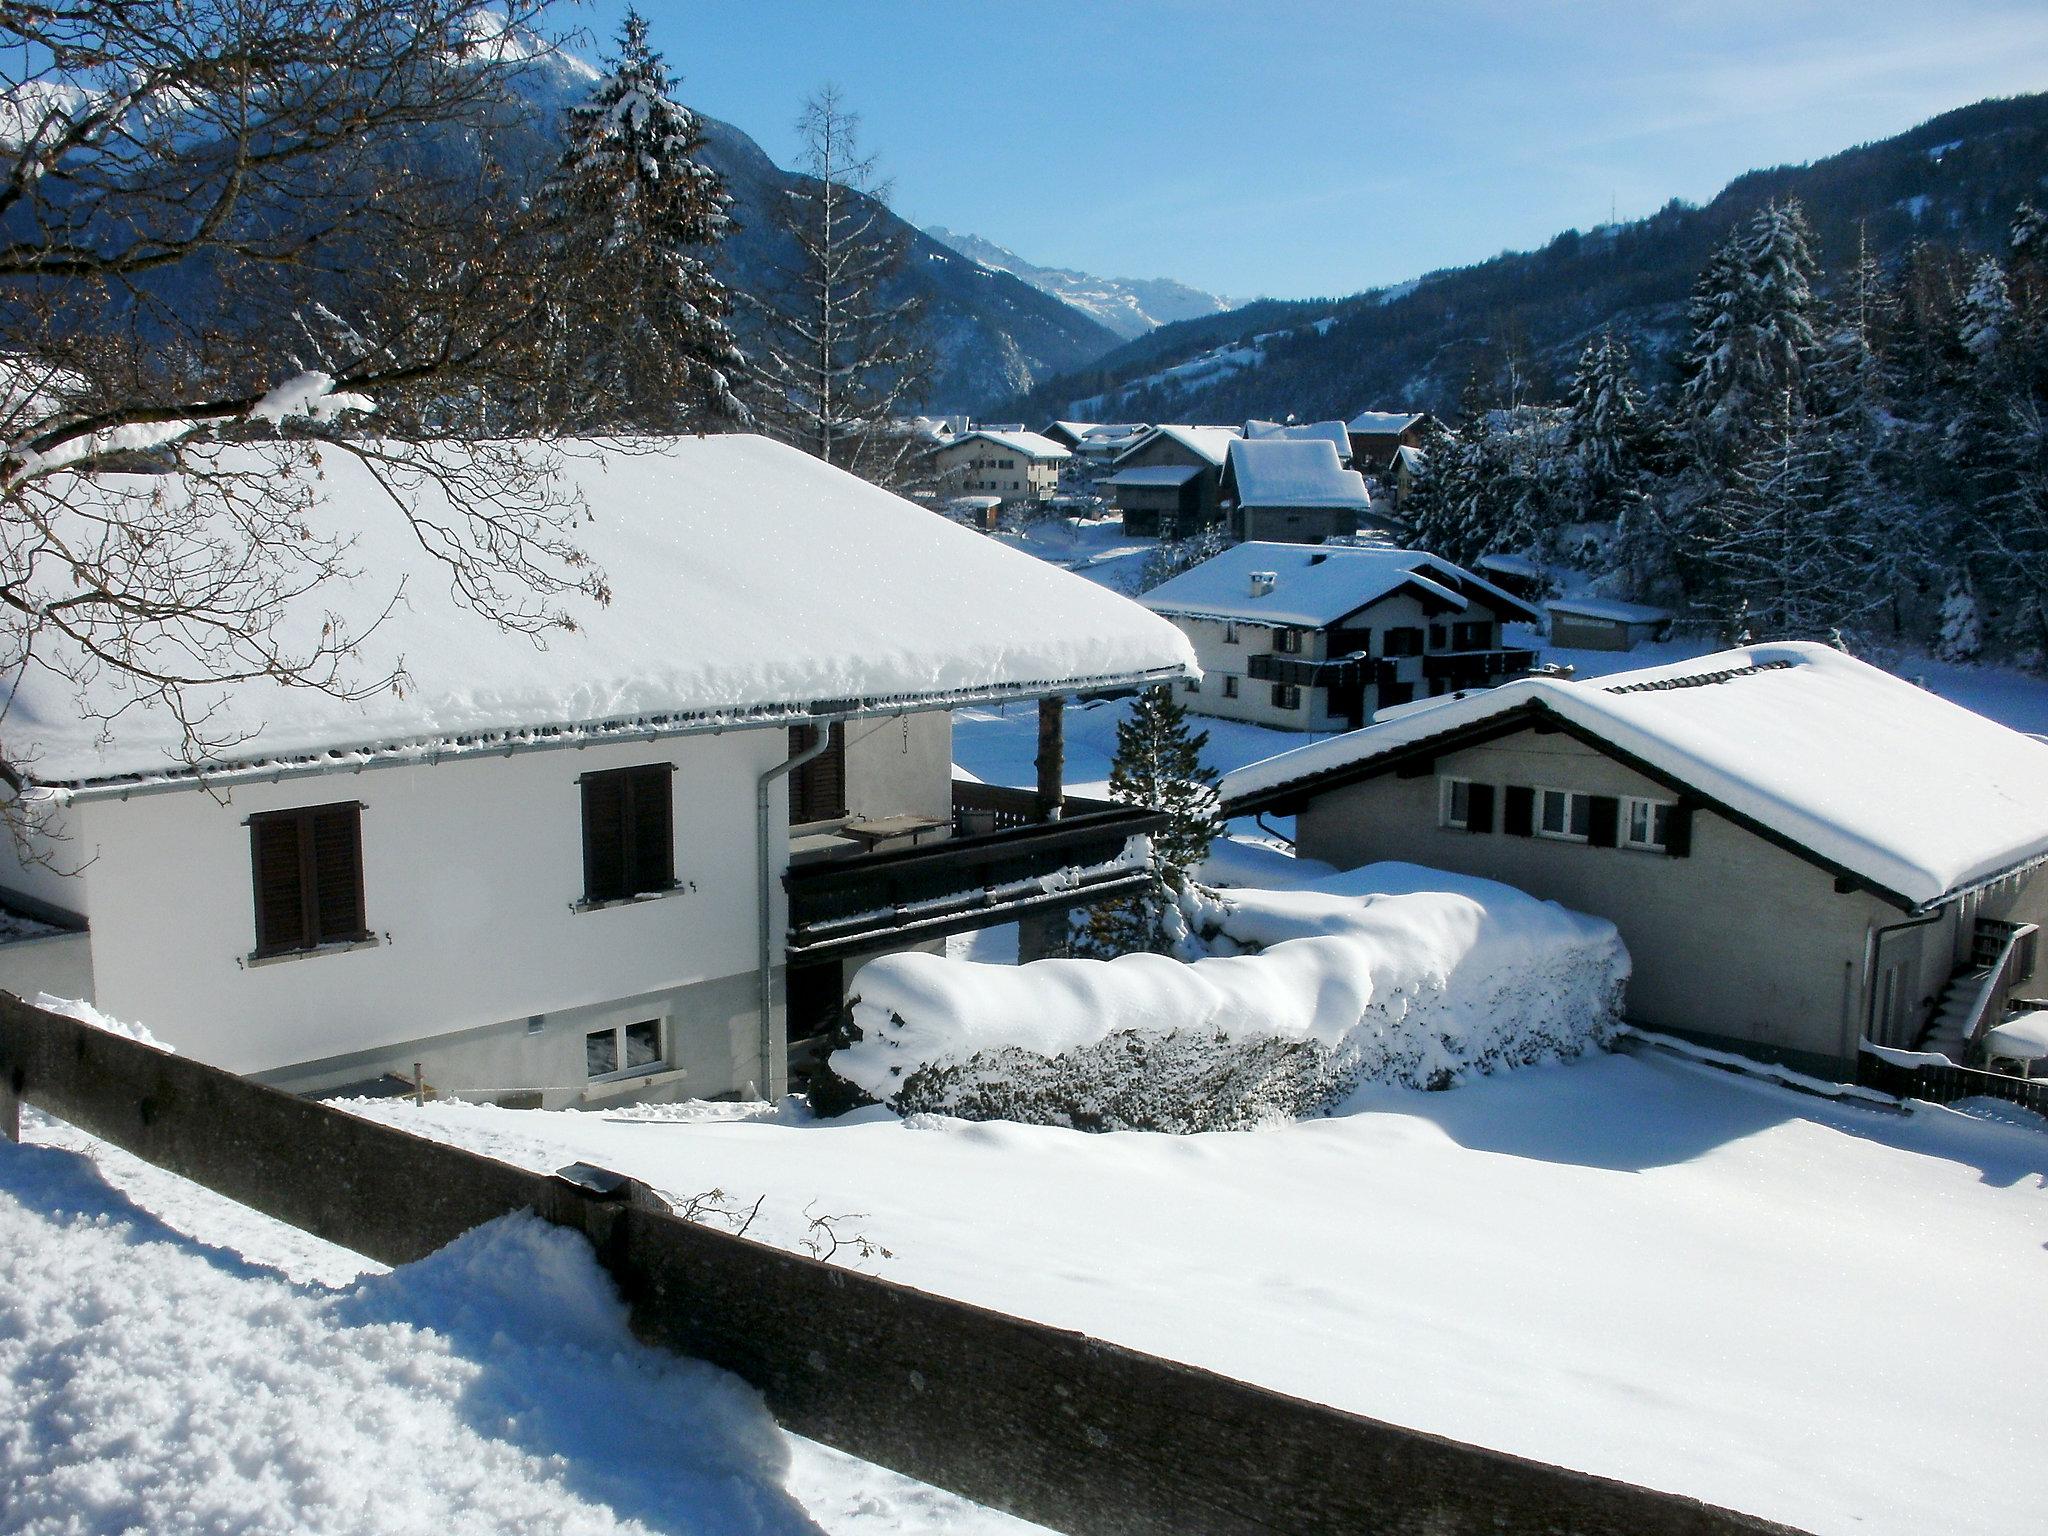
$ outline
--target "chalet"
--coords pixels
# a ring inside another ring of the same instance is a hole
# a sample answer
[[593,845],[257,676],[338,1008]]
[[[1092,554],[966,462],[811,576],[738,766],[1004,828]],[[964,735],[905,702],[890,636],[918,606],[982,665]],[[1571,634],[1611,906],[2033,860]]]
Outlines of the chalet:
[[1355,467],[1349,434],[1344,423],[1336,420],[1311,423],[1281,423],[1252,419],[1243,424],[1240,435],[1247,439],[1305,441],[1325,439],[1331,442],[1345,468]]
[[1397,515],[1411,493],[1427,462],[1427,452],[1421,448],[1404,445],[1396,449],[1386,464],[1381,478]]
[[1142,595],[1140,601],[1181,628],[1193,646],[1204,676],[1183,681],[1183,704],[1194,712],[1285,729],[1339,731],[1370,721],[1379,709],[1459,689],[1484,686],[1524,673],[1535,660],[1533,651],[1502,648],[1501,625],[1535,617],[1530,607],[1458,567],[1420,552],[1371,547],[1249,543],[1233,547]]
[[[7,711],[6,755],[38,829],[29,849],[0,852],[0,900],[47,925],[35,941],[0,945],[0,987],[86,996],[112,1016],[142,1022],[188,1055],[300,1091],[423,1072],[436,1090],[527,1105],[782,1091],[791,1049],[837,1004],[847,961],[1135,886],[1150,812],[1064,800],[1058,784],[1059,698],[1181,678],[1193,660],[1183,635],[1127,599],[964,529],[786,446],[749,435],[681,439],[629,452],[576,445],[562,468],[596,514],[573,535],[609,577],[612,599],[539,647],[466,611],[358,460],[330,454],[308,524],[351,531],[366,579],[328,596],[379,611],[401,580],[409,597],[363,645],[367,677],[403,655],[411,686],[356,701],[260,681],[199,691],[211,733],[240,744],[198,773],[180,761],[178,721],[136,700],[105,740],[64,683],[36,670],[16,679]],[[951,708],[964,702],[1036,701],[1051,752],[1036,793],[952,781]],[[430,486],[423,514],[452,521]]]
[[1113,461],[1113,473],[1100,484],[1109,492],[1122,517],[1124,532],[1139,536],[1181,536],[1220,521],[1220,483],[1230,444],[1238,439],[1235,430],[1227,427],[1163,425],[1153,428]]
[[1222,784],[1229,814],[1295,814],[1299,853],[1345,866],[1396,859],[1501,881],[1616,922],[1634,960],[1626,1016],[1643,1026],[1841,1076],[1854,1076],[1862,1043],[1972,1055],[2004,1020],[2033,972],[2036,925],[2048,919],[2048,747],[1828,647],[1793,643],[1756,646],[1580,683],[1536,676],[1428,707],[1240,769]]
[[1334,445],[1325,439],[1266,437],[1232,442],[1220,484],[1220,494],[1232,535],[1238,539],[1310,544],[1350,536],[1372,526],[1373,506],[1361,474],[1343,467]]
[[1345,424],[1351,443],[1351,455],[1354,463],[1363,466],[1387,465],[1398,448],[1420,446],[1431,419],[1428,413],[1364,411]]
[[1645,641],[1668,640],[1674,619],[1669,609],[1602,598],[1554,598],[1544,605],[1549,616],[1549,636],[1552,647],[1624,652]]
[[1061,473],[1071,456],[1068,449],[1042,435],[1022,430],[976,429],[948,438],[930,454],[934,476],[946,492],[958,495],[997,495],[1006,506],[1026,506],[1047,501],[1057,492]]

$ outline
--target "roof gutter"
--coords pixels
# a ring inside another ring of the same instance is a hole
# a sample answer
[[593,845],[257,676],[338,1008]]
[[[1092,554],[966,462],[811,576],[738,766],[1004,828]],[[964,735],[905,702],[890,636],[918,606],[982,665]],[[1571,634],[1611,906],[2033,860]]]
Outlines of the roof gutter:
[[213,791],[248,784],[406,766],[428,766],[468,757],[511,757],[539,751],[555,751],[832,720],[899,715],[917,711],[1072,694],[1088,695],[1144,687],[1189,675],[1187,666],[1168,666],[1090,678],[883,697],[782,704],[748,711],[703,713],[585,726],[523,728],[462,738],[422,741],[359,749],[334,749],[301,757],[233,765],[214,770],[174,767],[154,776],[136,775],[77,781],[29,781],[23,792],[44,794],[72,803],[196,790]]

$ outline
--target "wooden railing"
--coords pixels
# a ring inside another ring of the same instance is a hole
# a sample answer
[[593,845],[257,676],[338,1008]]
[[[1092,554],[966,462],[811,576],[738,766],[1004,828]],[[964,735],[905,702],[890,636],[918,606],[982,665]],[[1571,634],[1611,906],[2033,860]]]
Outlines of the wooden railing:
[[2039,928],[2032,924],[2017,924],[2000,920],[1979,919],[1975,938],[1996,940],[1998,950],[1965,1023],[1965,1061],[1981,1060],[1982,1037],[2004,1017],[2010,1000],[2018,985],[2034,973]]

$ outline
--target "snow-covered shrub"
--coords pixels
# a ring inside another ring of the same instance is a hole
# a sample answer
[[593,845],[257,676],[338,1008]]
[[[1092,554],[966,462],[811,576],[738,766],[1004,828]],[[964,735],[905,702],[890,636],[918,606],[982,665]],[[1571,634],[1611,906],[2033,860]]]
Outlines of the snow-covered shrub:
[[1183,911],[1208,955],[1191,963],[1156,954],[996,967],[909,953],[872,960],[854,978],[851,1037],[828,1061],[840,1082],[903,1113],[926,1111],[1103,1129],[1140,1128],[1182,1132],[1239,1127],[1332,1109],[1363,1081],[1445,1088],[1472,1074],[1575,1055],[1606,1042],[1617,1023],[1629,962],[1614,926],[1498,884],[1397,863],[1350,871],[1300,891],[1190,892]]

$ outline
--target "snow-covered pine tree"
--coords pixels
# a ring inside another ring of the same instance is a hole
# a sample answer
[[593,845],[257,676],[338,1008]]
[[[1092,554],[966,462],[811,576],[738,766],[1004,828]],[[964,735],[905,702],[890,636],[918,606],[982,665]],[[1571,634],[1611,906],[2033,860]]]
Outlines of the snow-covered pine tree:
[[667,65],[649,43],[646,18],[629,8],[607,73],[566,116],[564,152],[542,194],[558,232],[555,265],[561,274],[556,340],[564,355],[562,397],[551,403],[550,418],[571,430],[626,429],[671,432],[751,420],[734,391],[747,363],[726,323],[732,299],[710,268],[714,248],[732,227],[723,179],[697,158],[705,142],[695,115],[674,99]]
[[1151,884],[1144,891],[1094,907],[1075,945],[1081,952],[1103,958],[1140,951],[1168,952],[1185,934],[1177,897],[1191,882],[1221,830],[1216,771],[1201,759],[1209,733],[1190,730],[1187,715],[1170,688],[1161,686],[1139,693],[1126,720],[1119,722],[1109,785],[1110,798],[1121,803],[1155,807],[1168,813],[1168,824],[1152,837]]
[[1476,523],[1476,481],[1472,446],[1433,417],[1425,428],[1419,448],[1422,458],[1399,510],[1408,529],[1406,540],[1412,546],[1464,565],[1486,551],[1483,531]]
[[1643,398],[1624,339],[1607,330],[1583,349],[1569,394],[1567,444],[1572,462],[1568,498],[1575,520],[1616,522],[1641,496],[1648,431],[1643,414]]
[[836,88],[827,86],[806,102],[797,126],[804,146],[799,169],[805,174],[781,207],[777,220],[792,242],[792,257],[775,272],[763,308],[767,336],[758,372],[764,395],[761,414],[771,431],[816,456],[885,486],[901,487],[922,447],[900,420],[929,385],[933,364],[919,298],[888,293],[905,260],[906,241],[883,217],[889,187],[875,177],[876,158],[860,152],[858,115],[848,110]]
[[1139,578],[1139,591],[1149,591],[1230,547],[1232,542],[1224,525],[1217,522],[1180,538],[1162,538],[1147,557]]
[[2014,308],[2007,285],[2003,266],[1995,258],[1985,257],[1977,265],[1961,303],[1959,339],[1964,351],[1978,359],[1987,358],[2006,338],[2014,318]]
[[1698,453],[1710,468],[1727,466],[1778,411],[1780,399],[1789,392],[1796,412],[1802,408],[1806,374],[1819,349],[1820,302],[1816,289],[1819,270],[1810,229],[1796,199],[1767,205],[1715,250],[1695,287],[1688,313],[1692,334],[1682,362],[1681,406],[1698,443]]

